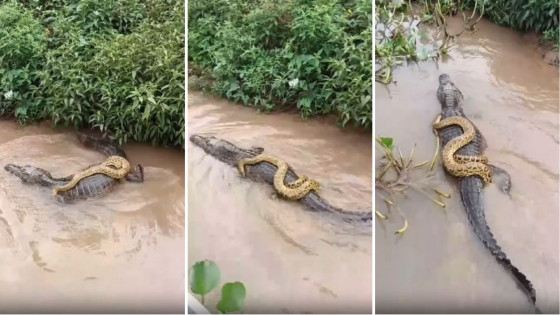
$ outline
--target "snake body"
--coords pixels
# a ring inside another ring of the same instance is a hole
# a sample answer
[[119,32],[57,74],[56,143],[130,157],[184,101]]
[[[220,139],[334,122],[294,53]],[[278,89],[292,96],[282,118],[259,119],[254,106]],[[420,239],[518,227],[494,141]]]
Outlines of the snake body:
[[251,158],[240,159],[238,163],[238,169],[242,176],[245,176],[245,165],[250,165],[265,162],[271,163],[278,168],[274,176],[273,184],[276,191],[282,196],[291,200],[298,200],[304,197],[312,190],[319,191],[319,184],[313,180],[309,180],[306,176],[302,176],[290,183],[286,184],[284,182],[289,167],[284,161],[268,155],[262,154]]
[[463,117],[457,116],[453,116],[440,121],[439,119],[432,125],[436,130],[453,125],[459,125],[463,130],[463,135],[460,136],[453,139],[446,144],[442,150],[442,157],[443,165],[450,174],[457,177],[463,177],[477,175],[481,177],[486,183],[492,183],[492,170],[487,164],[488,160],[486,156],[480,155],[471,156],[465,155],[454,155],[457,151],[472,141],[475,136],[475,128],[469,120]]
[[56,195],[60,192],[69,190],[73,188],[84,178],[92,176],[96,174],[103,174],[108,176],[114,179],[121,179],[125,178],[130,171],[130,165],[127,159],[119,156],[109,156],[104,162],[98,165],[93,166],[79,173],[75,174],[70,182],[62,186],[58,186],[53,189],[53,194]]

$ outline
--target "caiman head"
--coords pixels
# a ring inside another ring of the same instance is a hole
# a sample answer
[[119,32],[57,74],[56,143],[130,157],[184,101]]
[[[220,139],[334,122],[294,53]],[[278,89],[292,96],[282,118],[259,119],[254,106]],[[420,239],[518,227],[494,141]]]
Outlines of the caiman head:
[[451,79],[449,75],[444,73],[439,76],[439,86],[437,92],[437,97],[443,109],[456,109],[460,107],[464,98],[460,90],[456,87],[454,83]]
[[439,76],[439,81],[440,85],[444,85],[448,83],[453,83],[449,75],[444,73]]
[[206,137],[199,135],[194,135],[189,138],[191,142],[202,149],[208,154],[223,162],[233,166],[237,166],[237,162],[242,158],[252,157],[261,153],[265,150],[260,147],[253,147],[249,149],[243,149],[236,146],[230,142],[225,140],[219,139],[213,136]]
[[38,183],[41,179],[41,175],[45,175],[45,173],[49,173],[47,171],[30,165],[20,166],[13,164],[7,164],[4,168],[5,170],[18,177],[23,181],[29,183]]

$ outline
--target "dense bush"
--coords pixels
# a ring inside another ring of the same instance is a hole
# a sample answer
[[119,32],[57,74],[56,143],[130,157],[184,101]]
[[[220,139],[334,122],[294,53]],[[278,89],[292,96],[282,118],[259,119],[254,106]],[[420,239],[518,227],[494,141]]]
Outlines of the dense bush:
[[[14,27],[0,29],[0,75],[2,82],[0,89],[0,115],[14,111],[19,122],[26,123],[48,118],[55,124],[71,125],[77,127],[94,127],[112,134],[121,143],[131,139],[165,145],[184,147],[184,130],[185,126],[184,107],[185,102],[184,79],[184,3],[179,0],[76,0],[29,0],[0,5],[0,25],[14,25]],[[7,73],[23,73],[28,80],[12,79],[20,86],[6,84]],[[10,102],[5,102],[6,95],[11,96]],[[10,45],[4,45],[7,38]]]
[[560,43],[560,29],[558,28],[554,28],[556,29],[551,29],[544,32],[543,37],[541,40],[543,42],[552,44],[555,49],[558,50]]
[[0,115],[13,114],[25,121],[29,114],[25,112],[33,103],[32,86],[37,84],[39,74],[45,63],[45,58],[44,54],[46,50],[47,38],[45,31],[39,22],[33,16],[32,12],[24,8],[19,4],[12,1],[0,6]]
[[336,113],[342,126],[351,121],[355,126],[371,127],[372,73],[372,0],[335,1],[331,0],[286,1],[263,0],[259,1],[191,0],[189,4],[189,62],[214,78],[213,92],[237,102],[266,111],[296,106],[303,117]]
[[497,24],[523,31],[532,30],[541,33],[550,32],[558,29],[559,25],[559,14],[560,4],[558,0],[461,0],[421,0],[418,2],[427,3],[434,5],[438,4],[444,14],[449,13],[454,13],[459,9],[472,9],[477,7],[477,12],[481,12],[481,8],[484,8],[484,16]]
[[498,24],[510,27],[519,30],[533,30],[539,32],[544,32],[548,30],[559,28],[558,18],[559,14],[559,0],[498,0],[494,1],[471,0],[466,0],[465,4],[472,9],[477,1],[479,7],[484,3],[485,12],[485,16],[494,22]]

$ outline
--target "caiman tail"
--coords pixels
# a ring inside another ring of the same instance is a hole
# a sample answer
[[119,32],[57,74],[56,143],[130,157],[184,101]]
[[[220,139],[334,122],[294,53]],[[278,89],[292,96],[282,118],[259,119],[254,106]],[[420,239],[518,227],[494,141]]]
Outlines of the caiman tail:
[[[518,285],[527,295],[531,300],[534,305],[536,301],[536,295],[535,290],[532,284],[524,274],[520,272],[518,268],[514,266],[504,253],[491,232],[484,215],[484,211],[478,209],[483,209],[484,203],[482,191],[483,187],[483,180],[476,176],[470,176],[459,179],[459,187],[461,192],[462,200],[464,205],[470,222],[478,238],[483,242],[485,246],[506,269],[510,270],[515,278]],[[480,188],[473,191],[472,187]]]

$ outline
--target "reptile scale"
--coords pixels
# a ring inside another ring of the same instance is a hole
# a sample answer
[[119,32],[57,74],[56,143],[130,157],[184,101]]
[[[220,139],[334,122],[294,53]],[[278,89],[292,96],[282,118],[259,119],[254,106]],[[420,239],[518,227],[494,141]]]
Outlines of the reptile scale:
[[456,116],[450,117],[440,121],[441,116],[439,116],[433,126],[436,130],[453,125],[457,125],[461,127],[463,131],[463,135],[455,138],[448,142],[442,150],[442,159],[445,169],[454,176],[458,177],[462,177],[474,175],[478,175],[487,183],[492,183],[492,171],[490,167],[486,165],[488,161],[487,157],[481,155],[477,156],[459,155],[455,155],[456,152],[474,139],[475,135],[475,129],[472,123],[467,118]]
[[110,156],[101,164],[90,167],[85,170],[78,173],[73,176],[71,181],[64,185],[55,187],[53,190],[53,194],[56,195],[62,191],[67,191],[73,188],[84,178],[92,176],[96,174],[103,174],[108,176],[114,179],[121,179],[125,178],[130,171],[130,165],[127,159],[119,156]]
[[282,196],[291,200],[298,200],[302,198],[312,190],[319,191],[319,185],[315,180],[310,180],[305,176],[301,176],[293,182],[286,184],[284,182],[288,169],[288,165],[284,161],[268,155],[262,154],[252,158],[240,159],[238,165],[239,172],[245,177],[245,165],[250,165],[264,162],[268,162],[276,166],[277,170],[274,176],[274,181],[273,185],[276,191]]

